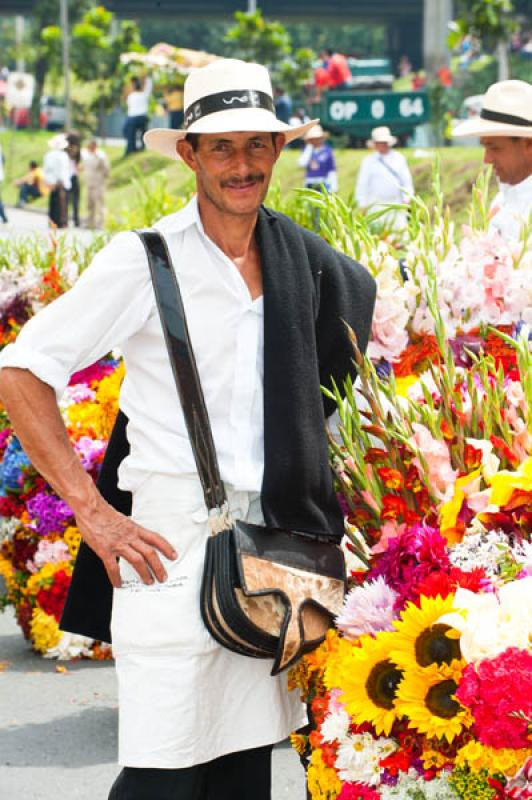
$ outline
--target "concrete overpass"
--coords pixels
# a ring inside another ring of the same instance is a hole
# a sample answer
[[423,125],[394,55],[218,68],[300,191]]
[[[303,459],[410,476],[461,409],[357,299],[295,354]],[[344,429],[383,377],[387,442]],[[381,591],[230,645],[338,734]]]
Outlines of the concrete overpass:
[[[388,54],[395,64],[403,53],[408,53],[416,69],[422,66],[431,72],[446,61],[447,55],[445,43],[447,32],[447,23],[452,17],[452,0],[292,0],[291,0],[255,0],[266,17],[289,22],[308,21],[322,21],[326,24],[356,22],[385,25],[388,33]],[[121,17],[130,17],[138,19],[141,25],[143,17],[172,19],[176,21],[184,19],[229,19],[235,10],[244,10],[247,6],[246,0],[107,0],[104,5]],[[0,14],[30,14],[36,0],[0,0]]]

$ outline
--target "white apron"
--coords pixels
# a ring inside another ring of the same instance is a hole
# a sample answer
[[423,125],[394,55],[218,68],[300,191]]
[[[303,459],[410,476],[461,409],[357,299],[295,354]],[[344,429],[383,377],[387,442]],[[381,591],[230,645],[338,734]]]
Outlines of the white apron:
[[[156,768],[183,768],[210,761],[222,755],[277,742],[307,721],[297,692],[287,692],[287,675],[270,677],[272,662],[244,657],[228,651],[215,642],[204,627],[199,610],[199,598],[206,540],[209,534],[206,508],[198,475],[175,476],[151,474],[134,493],[132,516],[138,523],[161,534],[176,548],[179,557],[174,563],[163,559],[169,578],[164,584],[144,585],[131,565],[121,562],[122,588],[113,591],[112,636],[119,691],[119,762],[121,766]],[[258,493],[237,492],[226,486],[231,511],[235,517],[258,523],[263,522]]]

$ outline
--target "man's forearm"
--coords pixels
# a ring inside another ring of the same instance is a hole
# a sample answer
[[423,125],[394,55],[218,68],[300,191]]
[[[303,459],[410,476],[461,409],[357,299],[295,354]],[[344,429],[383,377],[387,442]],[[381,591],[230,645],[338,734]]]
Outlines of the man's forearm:
[[27,370],[5,367],[0,372],[0,397],[6,408],[16,433],[32,463],[64,501],[70,505],[83,538],[102,560],[113,586],[119,587],[121,583],[118,561],[121,557],[131,563],[145,583],[153,583],[154,578],[160,581],[166,580],[166,572],[160,560],[159,552],[171,559],[177,558],[174,549],[163,537],[140,526],[111,507],[102,497],[90,477],[84,470],[71,444],[56,401],[53,389]]
[[71,444],[57,404],[53,389],[27,370],[7,367],[0,371],[0,397],[7,411],[16,433],[27,455],[34,466],[50,484],[60,497],[68,503],[75,514],[82,507],[86,508],[99,500],[99,494],[91,478],[84,470]]

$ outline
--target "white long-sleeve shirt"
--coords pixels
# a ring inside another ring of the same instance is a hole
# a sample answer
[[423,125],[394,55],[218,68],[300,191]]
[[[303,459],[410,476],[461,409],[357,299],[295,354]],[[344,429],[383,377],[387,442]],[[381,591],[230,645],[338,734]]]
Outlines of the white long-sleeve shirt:
[[[120,406],[129,418],[127,434],[132,450],[119,469],[119,486],[133,492],[150,472],[177,475],[197,472],[162,333],[145,251],[136,233],[119,233],[95,258],[73,288],[26,323],[15,343],[6,347],[0,356],[0,366],[27,368],[61,395],[71,375],[119,346],[125,359],[126,375],[120,394]],[[182,210],[164,218],[154,226],[165,236],[179,280],[193,346],[213,433],[222,478],[239,490],[260,491],[264,459],[263,432],[263,297],[252,300],[247,286],[236,266],[205,234],[195,198]]]
[[70,159],[65,150],[50,150],[45,155],[43,161],[43,174],[45,182],[49,185],[53,187],[60,182],[67,191],[71,188],[71,177],[72,173]]
[[499,232],[504,239],[518,239],[524,224],[528,221],[532,211],[532,174],[527,178],[516,185],[501,184],[500,189],[493,201],[491,207],[491,218],[489,229]]
[[402,154],[394,150],[390,150],[387,154],[381,154],[376,152],[369,155],[362,161],[356,187],[356,199],[361,208],[369,208],[382,204],[407,202],[413,192],[413,181],[406,160]]

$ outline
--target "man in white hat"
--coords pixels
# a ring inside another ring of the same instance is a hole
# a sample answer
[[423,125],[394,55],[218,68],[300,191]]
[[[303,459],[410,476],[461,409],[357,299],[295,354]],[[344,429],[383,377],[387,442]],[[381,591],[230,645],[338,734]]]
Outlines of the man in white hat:
[[331,147],[326,141],[327,135],[320,125],[316,123],[304,136],[305,147],[298,161],[299,165],[305,169],[305,187],[318,189],[323,186],[328,192],[338,192],[338,181],[335,158]]
[[529,221],[532,208],[532,84],[518,80],[496,82],[486,92],[479,118],[465,121],[457,126],[452,134],[456,137],[479,136],[481,144],[484,148],[484,162],[492,165],[500,183],[500,190],[492,202],[490,229],[498,231],[505,239],[518,239],[524,224]]
[[[271,747],[303,722],[297,693],[288,694],[286,674],[270,677],[270,662],[243,657],[220,646],[203,627],[199,605],[200,583],[209,528],[207,511],[169,361],[143,246],[135,232],[120,233],[97,256],[70,292],[32,319],[0,359],[0,393],[28,457],[72,508],[83,538],[62,623],[64,629],[108,641],[112,599],[112,639],[119,686],[119,759],[123,768],[111,791],[110,800],[270,800]],[[181,289],[219,463],[232,513],[240,519],[340,538],[344,527],[329,468],[325,420],[336,408],[319,390],[333,378],[339,386],[354,370],[345,321],[351,325],[363,350],[368,342],[376,284],[366,270],[284,216],[262,208],[272,170],[284,143],[305,133],[316,121],[292,129],[275,118],[270,78],[265,67],[234,60],[220,60],[191,73],[185,85],[185,130],[160,129],[146,133],[146,146],[175,160],[179,155],[196,175],[197,194],[183,210],[163,218],[154,226],[165,238]],[[72,373],[95,361],[120,343],[127,371],[120,395],[120,412],[102,470],[98,491],[72,451],[56,402]]]
[[[413,181],[405,156],[392,149],[397,141],[387,126],[381,126],[373,129],[367,144],[374,152],[369,155],[362,161],[357,182],[355,195],[357,203],[362,210],[375,211],[387,204],[408,204],[413,193]],[[380,218],[386,226],[399,230],[405,227],[407,222],[406,212],[401,210],[390,210]]]
[[69,143],[67,136],[62,132],[49,139],[48,150],[43,159],[43,179],[50,189],[49,198],[49,209],[48,213],[50,222],[58,228],[65,228],[68,224],[68,214],[67,193],[71,187],[71,166],[67,150]]

